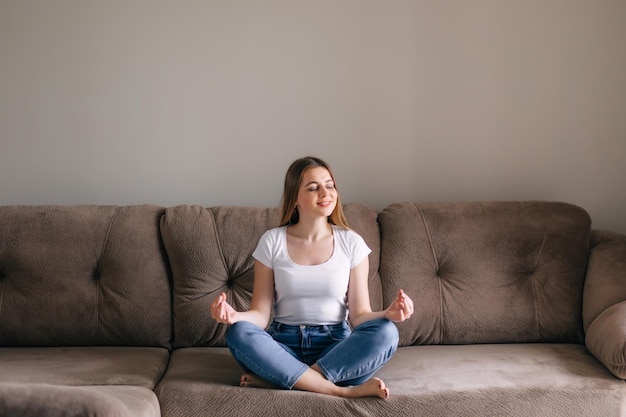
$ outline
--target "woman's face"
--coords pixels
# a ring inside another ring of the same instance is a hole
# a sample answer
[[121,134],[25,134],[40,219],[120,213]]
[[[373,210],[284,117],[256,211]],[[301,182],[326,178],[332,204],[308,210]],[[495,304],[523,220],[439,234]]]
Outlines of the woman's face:
[[326,217],[330,216],[336,207],[337,197],[337,191],[333,180],[328,170],[322,167],[315,167],[306,170],[303,175],[296,202],[300,216]]

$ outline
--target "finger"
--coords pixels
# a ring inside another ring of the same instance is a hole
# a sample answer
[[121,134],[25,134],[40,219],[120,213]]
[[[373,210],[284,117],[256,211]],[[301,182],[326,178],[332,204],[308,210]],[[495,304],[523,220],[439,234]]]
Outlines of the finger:
[[405,305],[406,305],[412,308],[413,306],[413,302],[411,298],[405,293],[403,291],[402,295],[402,299]]
[[211,305],[211,308],[214,309],[218,307],[224,299],[225,295],[226,294],[222,293],[216,297]]
[[227,320],[227,316],[228,312],[223,309],[221,309],[220,313],[219,318],[221,322],[226,322]]
[[218,301],[215,302],[213,306],[212,304],[212,312],[216,313],[214,314],[219,314],[219,312],[221,308],[222,302],[218,300]]

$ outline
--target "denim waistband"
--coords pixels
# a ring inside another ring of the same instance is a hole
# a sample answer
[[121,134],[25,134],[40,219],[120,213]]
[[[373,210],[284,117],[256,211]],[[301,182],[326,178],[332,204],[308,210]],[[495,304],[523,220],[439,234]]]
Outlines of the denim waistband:
[[311,330],[323,330],[328,329],[332,330],[337,329],[342,329],[345,322],[340,322],[335,324],[321,325],[289,325],[275,321],[273,321],[272,326],[278,331],[293,331],[306,330],[304,329]]

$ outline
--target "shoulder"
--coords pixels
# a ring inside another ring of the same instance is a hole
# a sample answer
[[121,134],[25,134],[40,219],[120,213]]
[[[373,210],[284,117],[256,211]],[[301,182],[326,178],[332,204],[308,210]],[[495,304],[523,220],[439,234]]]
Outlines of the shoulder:
[[283,249],[285,239],[281,238],[281,234],[285,232],[283,227],[270,229],[263,233],[258,242],[256,248],[252,254],[252,257],[271,268],[276,257]]
[[336,235],[341,238],[349,240],[363,240],[361,236],[356,232],[354,230],[335,225],[333,225],[333,230]]
[[280,226],[282,227],[276,227],[268,230],[264,232],[259,241],[261,244],[261,242],[268,243],[274,243],[280,241],[280,237],[285,233],[286,227],[284,226]]
[[348,246],[362,246],[366,244],[362,236],[353,230],[334,225],[333,227],[334,233],[337,239],[338,240],[344,243]]
[[368,256],[371,251],[363,238],[355,231],[337,226],[334,226],[334,232],[335,240],[338,245],[350,260],[350,269],[355,268],[358,264],[362,262],[364,258]]
[[275,227],[270,229],[265,232],[264,231],[264,235],[271,236],[278,236],[285,232],[286,228],[286,226],[281,226],[279,227]]

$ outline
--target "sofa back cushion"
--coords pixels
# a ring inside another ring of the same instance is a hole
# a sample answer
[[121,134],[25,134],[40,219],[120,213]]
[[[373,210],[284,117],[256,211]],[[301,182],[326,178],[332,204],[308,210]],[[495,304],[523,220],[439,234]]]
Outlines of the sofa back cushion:
[[[244,311],[250,307],[253,285],[253,260],[251,256],[261,235],[267,230],[278,225],[280,212],[275,208],[235,207],[220,207],[204,208],[200,206],[181,205],[167,209],[161,221],[161,232],[172,272],[173,279],[174,347],[209,346],[225,346],[225,333],[227,326],[215,322],[210,316],[210,303],[222,292],[226,292],[229,303],[237,310]],[[373,305],[380,306],[382,297],[378,268],[380,242],[376,210],[359,204],[346,204],[344,209],[348,222],[353,229],[361,234],[372,250],[370,257],[370,295]]]
[[583,342],[581,315],[582,290],[590,242],[590,218],[583,209],[569,204],[548,202],[487,202],[483,203],[400,203],[389,206],[380,213],[381,243],[381,275],[385,306],[393,299],[401,287],[415,300],[415,315],[399,325],[401,345],[539,342]]
[[132,345],[169,347],[171,336],[171,303],[169,281],[158,225],[163,209],[155,206],[0,206],[0,346]]

